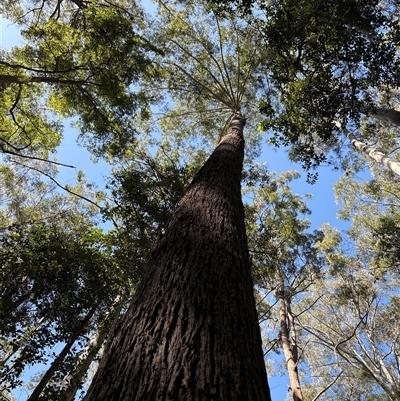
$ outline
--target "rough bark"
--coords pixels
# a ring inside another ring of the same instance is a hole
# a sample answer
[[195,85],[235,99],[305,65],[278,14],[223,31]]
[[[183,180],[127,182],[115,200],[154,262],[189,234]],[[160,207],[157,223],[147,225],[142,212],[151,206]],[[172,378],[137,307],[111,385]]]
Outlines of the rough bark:
[[239,115],[234,115],[228,130],[213,153],[194,179],[173,216],[163,237],[159,239],[154,248],[144,277],[123,320],[114,333],[114,338],[101,362],[85,401],[184,400],[239,400],[270,401],[254,298],[240,186],[244,147],[243,135],[243,122]]

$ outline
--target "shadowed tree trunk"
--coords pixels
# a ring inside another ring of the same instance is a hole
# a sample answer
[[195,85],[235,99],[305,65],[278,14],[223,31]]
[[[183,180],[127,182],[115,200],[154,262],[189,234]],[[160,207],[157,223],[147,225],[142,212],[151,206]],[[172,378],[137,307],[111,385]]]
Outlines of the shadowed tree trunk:
[[235,114],[226,133],[213,153],[194,179],[173,216],[164,235],[155,245],[144,277],[124,318],[114,332],[114,337],[100,364],[98,371],[84,401],[184,400],[239,400],[270,401],[269,391],[261,346],[261,338],[256,314],[240,187],[244,148],[243,133],[243,123],[240,114]]

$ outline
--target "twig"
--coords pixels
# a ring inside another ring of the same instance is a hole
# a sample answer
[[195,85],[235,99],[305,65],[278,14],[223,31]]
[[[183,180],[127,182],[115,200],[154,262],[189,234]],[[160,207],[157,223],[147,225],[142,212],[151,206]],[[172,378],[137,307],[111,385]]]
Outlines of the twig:
[[318,393],[316,397],[314,397],[312,401],[315,401],[324,393],[333,385],[335,384],[335,383],[339,378],[342,375],[343,371],[341,371],[331,383],[329,383],[327,387],[326,387]]

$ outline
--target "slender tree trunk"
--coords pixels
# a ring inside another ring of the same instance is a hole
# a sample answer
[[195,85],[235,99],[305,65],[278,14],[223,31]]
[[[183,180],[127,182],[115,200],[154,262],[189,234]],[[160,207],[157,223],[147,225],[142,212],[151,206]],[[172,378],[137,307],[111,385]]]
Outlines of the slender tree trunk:
[[83,382],[86,374],[90,366],[103,344],[106,338],[113,330],[118,319],[123,303],[122,298],[118,297],[110,313],[102,324],[89,340],[85,348],[79,356],[77,363],[76,368],[63,379],[60,389],[61,396],[63,401],[73,401],[80,386]]
[[280,338],[286,362],[289,378],[291,392],[294,401],[302,401],[303,397],[298,372],[298,351],[293,316],[290,307],[290,300],[285,298],[285,291],[283,279],[281,270],[278,272],[281,280],[280,289],[277,293],[277,297],[279,301],[280,334]]
[[91,363],[92,363],[95,357],[98,353],[106,337],[107,333],[106,331],[99,328],[90,338],[87,345],[80,355],[77,364],[76,369],[65,377],[60,387],[60,393],[63,401],[73,401],[78,390],[83,381]]
[[381,152],[380,152],[374,148],[369,146],[364,143],[360,142],[347,128],[343,127],[340,123],[336,123],[337,127],[344,132],[347,137],[351,142],[352,145],[357,149],[366,154],[379,163],[383,164],[387,167],[393,172],[398,175],[400,175],[400,162],[393,159]]
[[5,347],[6,351],[5,350],[1,360],[0,361],[0,367],[5,366],[5,365],[8,361],[29,339],[33,334],[42,324],[47,318],[49,316],[45,316],[41,317],[36,324],[32,327],[26,330],[26,332],[18,339],[13,342],[13,345],[9,345],[7,350],[7,346]]
[[369,156],[379,163],[383,164],[387,167],[393,172],[398,175],[400,175],[400,163],[374,148],[367,145],[357,140],[351,132],[347,131],[346,134],[350,141],[353,146]]
[[400,112],[394,109],[382,108],[375,108],[375,109],[368,113],[370,117],[377,119],[377,120],[389,122],[394,125],[399,126],[400,126]]
[[54,360],[49,368],[28,399],[28,401],[36,401],[40,399],[42,392],[45,388],[54,374],[56,370],[60,365],[70,350],[77,339],[82,333],[97,309],[98,305],[96,305],[90,310],[74,333],[73,334],[60,353]]
[[121,324],[115,329],[113,341],[104,356],[86,397],[84,401],[205,400],[270,401],[270,397],[262,351],[260,334],[255,306],[240,186],[244,149],[242,116],[236,114],[232,120],[226,133],[213,153],[194,179],[180,203],[169,224],[163,237],[159,239],[152,252],[145,275]]

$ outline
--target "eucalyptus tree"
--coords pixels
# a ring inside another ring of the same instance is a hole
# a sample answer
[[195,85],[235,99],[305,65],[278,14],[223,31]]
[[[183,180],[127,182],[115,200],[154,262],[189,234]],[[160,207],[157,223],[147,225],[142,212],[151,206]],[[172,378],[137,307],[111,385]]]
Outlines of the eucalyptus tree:
[[398,365],[400,327],[398,323],[399,255],[396,241],[399,231],[399,207],[398,178],[389,171],[373,166],[373,178],[365,181],[357,180],[357,169],[350,169],[335,186],[336,197],[343,206],[339,213],[339,217],[350,221],[351,225],[345,238],[329,227],[324,227],[324,238],[319,244],[319,249],[325,256],[327,267],[323,279],[316,282],[309,297],[301,300],[300,308],[312,306],[307,313],[301,315],[298,320],[304,340],[312,345],[304,350],[304,356],[313,379],[302,387],[311,398],[328,386],[330,390],[323,394],[328,399],[338,399],[346,393],[361,399],[373,398],[385,400],[395,400],[399,398],[399,381],[400,373]]
[[396,241],[400,224],[399,206],[400,196],[398,188],[399,178],[389,172],[375,168],[373,172],[373,177],[369,179],[355,180],[358,171],[348,170],[348,174],[342,177],[335,185],[335,192],[338,200],[343,206],[339,213],[339,217],[351,221],[351,228],[348,233],[354,242],[356,248],[361,250],[371,258],[370,268],[371,273],[378,278],[398,274],[399,270],[399,262]]
[[346,252],[339,234],[330,228],[325,226],[325,238],[321,244],[321,251],[325,252],[329,266],[322,280],[314,286],[314,294],[319,295],[315,303],[315,297],[303,300],[305,306],[312,304],[312,309],[298,318],[304,338],[312,345],[304,350],[304,357],[307,361],[311,373],[312,379],[307,390],[314,397],[323,388],[330,387],[325,395],[326,399],[336,399],[345,392],[361,399],[397,400],[399,396],[398,379],[399,375],[398,360],[399,329],[398,318],[398,275],[391,274],[390,270],[379,278],[374,275],[376,260],[370,256],[371,251],[368,247],[368,235],[360,236],[360,243],[364,238],[365,244],[364,248],[358,247],[357,252],[352,255]]
[[[188,131],[194,138],[204,138],[217,146],[191,182],[168,223],[153,247],[143,278],[134,295],[127,313],[116,328],[86,396],[86,400],[179,399],[214,400],[270,400],[255,306],[240,187],[244,150],[243,127],[246,121],[243,114],[247,97],[254,98],[255,91],[249,91],[247,83],[255,80],[253,71],[258,62],[254,49],[244,45],[251,43],[251,36],[241,36],[241,25],[232,21],[221,22],[215,15],[205,12],[201,5],[188,2],[183,6],[170,2],[160,4],[160,21],[153,22],[158,31],[157,42],[166,55],[160,62],[165,66],[165,82],[162,86],[168,89],[168,100],[175,102],[167,113],[176,118],[173,126],[172,118],[162,120],[161,126],[171,138],[178,124],[185,135]],[[184,136],[176,141],[188,138]]]
[[279,91],[280,108],[272,107],[268,101],[262,103],[261,108],[268,117],[262,124],[263,128],[276,130],[271,141],[292,146],[292,157],[302,161],[307,168],[314,167],[327,159],[327,155],[332,149],[340,155],[343,151],[340,135],[365,142],[360,131],[351,138],[350,133],[360,126],[360,121],[363,116],[368,119],[389,119],[394,121],[397,114],[387,95],[393,89],[399,88],[399,61],[397,50],[399,38],[397,7],[393,2],[375,1],[340,1],[332,3],[302,1],[298,2],[278,2],[265,8],[268,18],[264,24],[265,38],[274,56],[267,61],[272,71],[272,78]]
[[289,184],[294,179],[299,178],[300,174],[294,171],[289,171],[276,176],[272,173],[253,167],[250,171],[248,179],[249,189],[254,195],[252,203],[246,207],[246,221],[249,238],[249,244],[257,293],[257,304],[262,330],[265,354],[268,359],[270,351],[283,352],[290,383],[289,389],[294,401],[304,400],[300,378],[304,376],[302,360],[302,353],[305,345],[296,317],[308,311],[299,309],[298,304],[301,299],[310,295],[313,285],[321,277],[324,267],[323,261],[319,255],[317,244],[322,239],[321,232],[307,233],[311,222],[305,218],[310,212],[305,201],[300,195],[292,193]]

